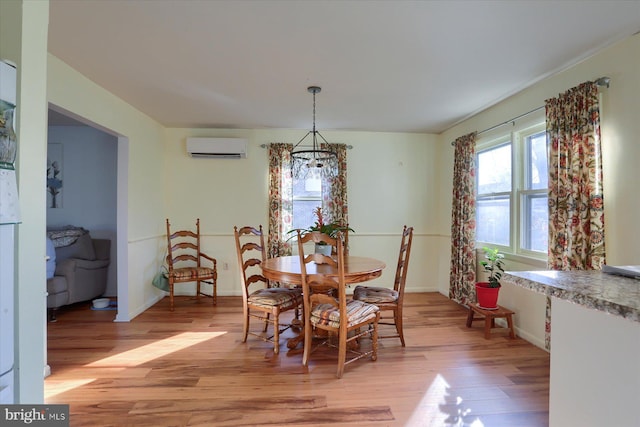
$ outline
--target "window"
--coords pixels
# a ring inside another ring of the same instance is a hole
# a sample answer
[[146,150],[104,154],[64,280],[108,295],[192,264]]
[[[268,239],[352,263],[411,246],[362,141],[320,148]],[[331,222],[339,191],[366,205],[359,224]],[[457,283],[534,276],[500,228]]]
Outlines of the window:
[[316,207],[322,206],[322,185],[320,176],[312,176],[310,175],[305,178],[293,178],[293,214],[292,225],[293,229],[305,229],[315,223],[315,217],[313,213]]
[[477,195],[476,206],[477,240],[503,246],[510,246],[510,218],[512,190],[511,142],[510,141],[477,153]]
[[548,192],[547,143],[546,132],[538,132],[533,134],[529,134],[524,137],[524,184],[521,193],[521,228],[520,248],[524,250],[542,252],[546,253],[548,241]]
[[542,259],[546,256],[548,238],[547,165],[547,141],[544,123],[531,126],[516,128],[512,132],[499,134],[478,141],[476,157],[477,170],[476,221],[476,239],[479,246],[488,245],[500,247],[504,252]]

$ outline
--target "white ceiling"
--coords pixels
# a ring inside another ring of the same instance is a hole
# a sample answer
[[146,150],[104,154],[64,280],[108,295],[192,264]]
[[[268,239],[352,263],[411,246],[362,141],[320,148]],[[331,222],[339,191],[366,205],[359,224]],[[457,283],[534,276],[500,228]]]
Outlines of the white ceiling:
[[236,128],[311,128],[313,96],[306,91],[311,84],[323,87],[317,98],[317,129],[440,133],[462,120],[640,30],[640,1],[394,1],[182,0],[79,1],[75,0],[50,0],[49,52],[103,87],[167,127]]

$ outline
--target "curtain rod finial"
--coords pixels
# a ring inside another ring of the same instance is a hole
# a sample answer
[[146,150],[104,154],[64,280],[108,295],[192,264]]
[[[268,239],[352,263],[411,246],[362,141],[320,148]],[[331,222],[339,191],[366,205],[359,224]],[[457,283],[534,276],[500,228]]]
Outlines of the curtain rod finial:
[[608,77],[602,77],[595,80],[596,85],[601,86],[606,86],[608,89],[610,86],[610,80],[612,80]]

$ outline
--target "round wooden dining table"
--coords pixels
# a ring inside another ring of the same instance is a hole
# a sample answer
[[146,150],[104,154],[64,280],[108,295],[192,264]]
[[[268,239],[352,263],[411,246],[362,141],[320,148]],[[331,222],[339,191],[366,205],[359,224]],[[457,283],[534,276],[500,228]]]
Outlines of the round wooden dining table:
[[[302,278],[300,264],[300,258],[297,256],[288,256],[271,258],[262,263],[262,272],[264,277],[270,280],[297,285],[302,284]],[[383,262],[373,258],[353,256],[345,256],[344,264],[345,268],[345,283],[350,284],[359,283],[374,279],[381,276],[383,270],[387,265]],[[333,267],[327,264],[316,264],[312,262],[307,264],[307,274],[320,274],[337,275],[337,270]],[[304,340],[304,330],[299,335],[288,340],[287,345],[288,349],[293,349]]]
[[[262,263],[262,271],[265,278],[274,281],[282,282],[290,284],[301,284],[302,282],[300,263],[300,258],[297,256],[289,256],[270,258]],[[354,256],[345,256],[344,267],[345,265],[345,283],[352,284],[368,281],[381,276],[383,269],[387,266],[384,262],[373,258]],[[328,264],[322,264],[308,263],[306,269],[308,274],[318,274],[337,275],[337,270]]]

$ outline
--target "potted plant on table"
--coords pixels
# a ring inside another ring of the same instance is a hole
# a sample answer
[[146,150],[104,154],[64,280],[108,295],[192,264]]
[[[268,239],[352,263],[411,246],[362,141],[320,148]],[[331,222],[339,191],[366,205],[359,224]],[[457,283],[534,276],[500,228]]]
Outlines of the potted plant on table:
[[476,292],[478,305],[482,308],[487,309],[498,309],[497,301],[500,287],[501,287],[500,280],[504,271],[504,254],[500,253],[497,248],[482,247],[485,254],[485,260],[480,261],[484,271],[488,274],[488,282],[476,282]]
[[[316,222],[311,226],[305,229],[294,229],[288,232],[291,233],[296,233],[300,230],[301,235],[314,232],[322,233],[334,238],[337,236],[338,232],[344,232],[348,230],[353,232],[355,231],[351,228],[335,222],[326,222],[321,207],[314,208],[314,214],[316,218]],[[322,242],[318,242],[315,247],[315,252],[324,254],[325,255],[331,255],[331,247]]]

